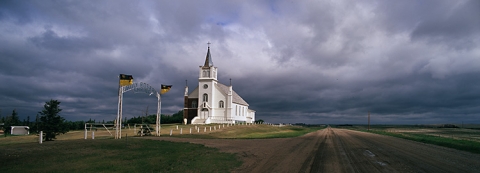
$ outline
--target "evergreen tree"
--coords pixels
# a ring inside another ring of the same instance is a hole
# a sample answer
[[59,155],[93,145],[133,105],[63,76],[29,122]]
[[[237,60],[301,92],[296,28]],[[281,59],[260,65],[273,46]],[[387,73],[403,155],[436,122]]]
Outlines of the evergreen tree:
[[13,126],[18,126],[22,123],[21,122],[19,119],[18,112],[17,114],[16,110],[15,108],[12,112],[11,119],[10,117],[12,125]]
[[30,126],[30,116],[27,116],[26,125],[27,126],[31,127]]
[[62,109],[60,109],[59,105],[61,102],[53,99],[45,103],[44,108],[39,114],[43,116],[40,117],[40,125],[39,130],[44,132],[45,134],[45,140],[47,141],[51,141],[54,139],[56,139],[56,135],[64,134],[64,133],[68,132],[68,128],[63,117],[62,118],[59,114]]
[[35,129],[31,129],[35,132],[38,133],[39,125],[40,121],[39,123],[40,117],[39,119],[39,114],[37,114],[36,117],[34,127],[33,128]]
[[263,124],[264,122],[264,120],[260,119],[256,121],[254,122],[258,124]]
[[5,118],[4,129],[5,136],[7,133],[11,134],[11,126],[17,126],[21,124],[21,121],[19,120],[18,113],[17,113],[15,108],[12,112],[11,116],[8,116]]

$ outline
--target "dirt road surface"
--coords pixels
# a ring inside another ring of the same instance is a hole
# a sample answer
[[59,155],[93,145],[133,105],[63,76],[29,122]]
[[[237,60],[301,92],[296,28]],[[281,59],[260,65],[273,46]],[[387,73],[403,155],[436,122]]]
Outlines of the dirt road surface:
[[244,162],[242,166],[234,170],[234,172],[367,172],[371,173],[376,172],[433,172],[437,173],[444,172],[480,172],[480,155],[432,145],[386,136],[342,129],[326,128],[326,129],[311,133],[300,137],[279,139],[197,139],[162,137],[160,138],[151,137],[151,139],[181,142],[189,142],[217,148],[224,152],[237,153]]

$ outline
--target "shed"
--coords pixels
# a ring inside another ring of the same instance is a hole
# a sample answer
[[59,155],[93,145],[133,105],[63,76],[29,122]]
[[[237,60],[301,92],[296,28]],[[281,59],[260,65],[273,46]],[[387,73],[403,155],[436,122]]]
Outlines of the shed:
[[29,135],[29,127],[27,126],[11,126],[11,134],[14,135]]

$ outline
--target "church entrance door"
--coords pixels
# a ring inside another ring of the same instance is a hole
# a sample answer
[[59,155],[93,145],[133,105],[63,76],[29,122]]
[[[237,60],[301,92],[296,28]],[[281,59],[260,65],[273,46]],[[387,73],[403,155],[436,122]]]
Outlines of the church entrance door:
[[201,115],[200,118],[203,119],[207,119],[209,116],[209,110],[205,108],[204,107],[201,111]]

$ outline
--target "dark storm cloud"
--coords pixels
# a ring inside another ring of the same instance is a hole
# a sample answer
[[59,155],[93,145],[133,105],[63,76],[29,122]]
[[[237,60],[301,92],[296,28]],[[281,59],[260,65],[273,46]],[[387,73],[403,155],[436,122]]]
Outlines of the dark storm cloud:
[[35,45],[41,48],[49,49],[53,51],[74,51],[72,52],[79,53],[88,50],[102,49],[102,45],[98,44],[97,40],[94,40],[82,38],[76,38],[60,37],[53,31],[47,28],[46,27],[46,31],[40,36],[36,36],[29,39]]
[[[251,2],[217,1],[138,1],[72,1],[4,1],[0,2],[0,80],[5,81],[0,87],[0,105],[4,116],[16,107],[21,117],[34,116],[48,99],[57,99],[62,102],[63,114],[69,120],[113,120],[117,111],[118,73],[133,74],[135,82],[145,82],[157,89],[162,84],[171,84],[175,87],[162,97],[162,113],[172,114],[182,109],[185,79],[191,92],[197,85],[198,66],[202,65],[205,57],[207,42],[212,42],[211,49],[214,63],[219,69],[219,83],[228,84],[231,77],[234,90],[242,96],[256,112],[257,118],[272,122],[339,123],[365,123],[366,115],[371,111],[374,123],[444,123],[461,121],[480,122],[476,115],[480,110],[479,74],[480,64],[479,53],[480,23],[476,16],[480,16],[479,1],[364,1],[315,1],[301,2],[279,1]],[[156,98],[143,93],[127,92],[124,97],[124,117],[141,116],[147,109],[152,115],[156,110]]]

